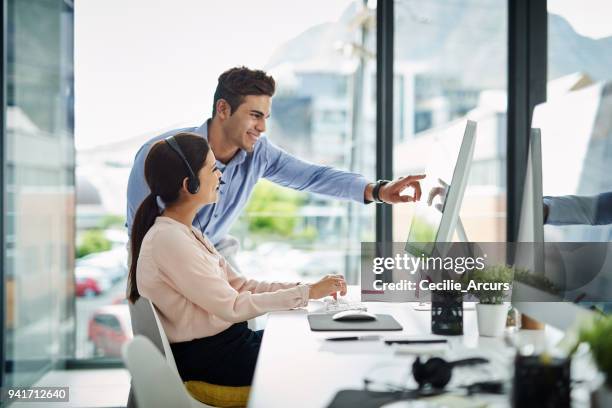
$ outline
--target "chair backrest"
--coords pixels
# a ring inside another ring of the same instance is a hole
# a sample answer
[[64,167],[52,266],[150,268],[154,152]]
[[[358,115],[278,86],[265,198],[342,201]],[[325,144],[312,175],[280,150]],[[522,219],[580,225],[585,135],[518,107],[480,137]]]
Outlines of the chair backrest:
[[186,408],[194,406],[192,399],[188,394],[177,372],[173,371],[154,344],[147,338],[141,335],[136,335],[131,342],[125,343],[122,348],[123,359],[132,377],[132,382],[137,402],[140,407],[155,408],[165,408],[169,407]]
[[148,338],[158,349],[163,354],[165,354],[159,330],[152,307],[152,303],[148,299],[141,296],[134,304],[128,301],[129,311],[131,316],[132,328],[134,336],[138,335],[142,335]]
[[153,303],[149,300],[150,307],[152,311],[156,324],[160,338],[163,350],[167,361],[169,365],[174,371],[178,376],[178,371],[168,339],[166,335],[157,310]]
[[[147,338],[156,346],[160,353],[165,354],[158,328],[150,301],[148,299],[141,296],[134,304],[128,301],[128,306],[131,318],[132,328],[134,336],[139,335],[145,336]],[[129,397],[128,396],[127,408],[138,408],[134,396],[134,387],[131,387]],[[128,245],[128,258],[130,258],[129,249]]]

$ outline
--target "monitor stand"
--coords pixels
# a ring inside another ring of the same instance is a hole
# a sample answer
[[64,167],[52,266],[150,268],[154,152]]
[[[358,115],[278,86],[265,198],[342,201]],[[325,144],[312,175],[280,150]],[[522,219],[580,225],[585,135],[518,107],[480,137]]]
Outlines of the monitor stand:
[[[460,217],[457,217],[456,232],[460,241],[463,242],[468,242],[467,235],[463,225]],[[412,308],[417,311],[431,311],[431,302],[420,302]],[[463,310],[475,310],[475,302],[463,302]]]

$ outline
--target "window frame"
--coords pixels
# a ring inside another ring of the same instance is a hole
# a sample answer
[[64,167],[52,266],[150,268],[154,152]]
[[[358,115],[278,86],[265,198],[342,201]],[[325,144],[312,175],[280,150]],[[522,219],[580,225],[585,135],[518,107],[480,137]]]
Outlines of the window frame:
[[527,2],[508,0],[508,32],[507,139],[507,166],[506,170],[507,194],[507,215],[506,232],[507,242],[517,242],[524,183],[526,171],[531,122],[534,107],[538,104],[546,101],[548,50],[548,15],[547,0],[535,0]]

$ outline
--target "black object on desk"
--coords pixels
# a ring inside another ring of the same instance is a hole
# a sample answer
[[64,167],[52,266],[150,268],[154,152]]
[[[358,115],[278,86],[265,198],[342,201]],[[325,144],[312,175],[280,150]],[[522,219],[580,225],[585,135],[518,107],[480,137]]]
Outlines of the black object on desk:
[[404,393],[400,391],[388,391],[384,392],[378,391],[356,390],[341,390],[335,395],[328,408],[352,408],[356,407],[363,408],[378,408],[384,405],[392,402],[401,400]]
[[432,304],[431,313],[431,329],[433,334],[448,335],[459,335],[463,334],[463,296],[461,291],[433,291],[431,295]]
[[430,390],[426,392],[417,389],[413,390],[407,389],[406,390],[390,391],[351,390],[342,390],[337,393],[327,408],[378,408],[382,406],[396,401],[409,400],[414,400],[421,397],[428,397],[442,394],[446,391],[440,390]]
[[452,376],[452,371],[454,367],[469,366],[489,363],[488,359],[476,357],[463,359],[450,362],[438,357],[429,358],[425,363],[421,361],[420,357],[417,357],[412,366],[412,371],[415,381],[419,384],[419,388],[433,387],[435,389],[443,389],[449,382]]
[[478,382],[468,385],[462,387],[468,391],[468,395],[472,395],[476,393],[499,394],[501,395],[505,393],[504,387],[504,383],[501,381],[481,381],[483,382]]
[[447,339],[412,339],[414,340],[406,339],[402,340],[398,339],[399,340],[384,340],[385,344],[389,345],[394,344],[430,344],[447,343]]
[[324,340],[329,341],[377,341],[381,339],[381,337],[377,335],[366,335],[364,336],[359,336],[339,337],[335,337],[327,338]]
[[515,370],[513,386],[513,407],[569,408],[571,403],[570,390],[570,359],[538,356],[525,356],[517,355],[515,359]]
[[402,330],[402,327],[392,316],[384,314],[377,314],[377,320],[371,321],[334,321],[331,314],[310,314],[308,317],[309,324],[312,331],[393,331]]

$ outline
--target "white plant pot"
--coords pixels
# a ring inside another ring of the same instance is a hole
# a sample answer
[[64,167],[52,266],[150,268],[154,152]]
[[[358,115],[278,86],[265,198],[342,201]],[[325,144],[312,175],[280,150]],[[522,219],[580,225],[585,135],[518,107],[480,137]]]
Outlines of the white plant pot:
[[476,305],[478,328],[480,336],[494,337],[498,337],[503,335],[506,324],[508,308],[507,304],[482,304],[478,303]]
[[591,406],[593,408],[597,408],[612,407],[612,388],[611,388],[604,384],[602,384],[599,388],[592,393]]

